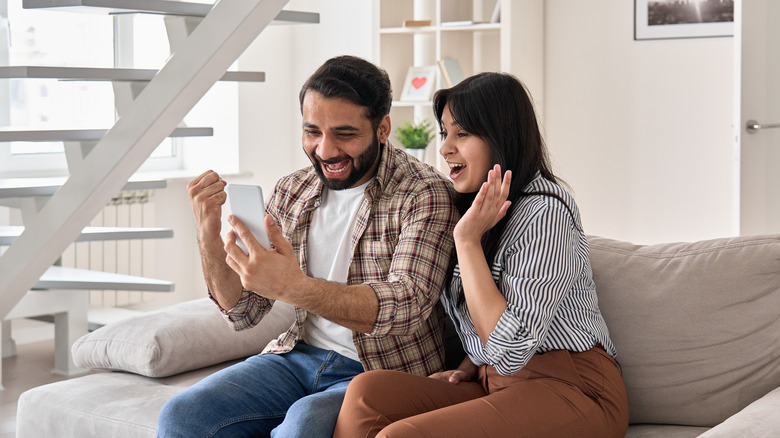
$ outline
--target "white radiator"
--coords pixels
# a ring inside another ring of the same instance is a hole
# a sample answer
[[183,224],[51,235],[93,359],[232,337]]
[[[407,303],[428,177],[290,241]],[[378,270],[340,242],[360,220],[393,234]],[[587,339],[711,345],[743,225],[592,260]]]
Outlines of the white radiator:
[[[76,242],[70,245],[62,255],[62,266],[139,276],[149,275],[153,272],[154,255],[153,240],[109,240],[108,241]],[[154,203],[150,202],[154,192],[150,190],[123,191],[111,200],[101,212],[90,222],[89,226],[110,227],[140,227],[151,226],[154,221]],[[90,307],[119,307],[144,301],[146,293],[135,291],[96,290],[90,292]]]

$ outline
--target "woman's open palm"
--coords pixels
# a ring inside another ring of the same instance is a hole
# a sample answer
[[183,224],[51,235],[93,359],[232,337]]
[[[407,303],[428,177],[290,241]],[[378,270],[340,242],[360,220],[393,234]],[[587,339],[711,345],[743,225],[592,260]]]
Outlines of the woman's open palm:
[[507,171],[502,178],[500,165],[496,164],[493,169],[489,171],[487,181],[483,183],[471,206],[458,222],[454,230],[454,236],[456,240],[462,239],[479,240],[482,235],[498,223],[505,215],[511,203],[508,199],[511,180],[511,171]]

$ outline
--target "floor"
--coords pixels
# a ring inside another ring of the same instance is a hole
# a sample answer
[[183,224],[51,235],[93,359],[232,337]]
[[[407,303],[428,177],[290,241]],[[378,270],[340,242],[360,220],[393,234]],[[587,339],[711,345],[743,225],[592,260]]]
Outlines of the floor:
[[0,438],[15,438],[17,400],[21,393],[31,388],[53,382],[68,379],[64,376],[56,375],[51,373],[54,363],[54,339],[21,344],[17,345],[17,356],[2,359],[3,371],[2,382],[5,389],[0,391]]

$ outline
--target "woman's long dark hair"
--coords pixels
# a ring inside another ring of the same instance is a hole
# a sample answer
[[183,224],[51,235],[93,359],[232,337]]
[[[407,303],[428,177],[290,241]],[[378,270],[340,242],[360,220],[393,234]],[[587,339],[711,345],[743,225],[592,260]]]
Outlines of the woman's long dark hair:
[[[454,122],[467,132],[478,137],[487,143],[493,163],[501,166],[502,171],[512,170],[512,178],[508,199],[513,203],[505,217],[482,236],[482,247],[489,265],[493,262],[499,247],[499,242],[514,208],[522,197],[534,194],[542,194],[554,197],[566,204],[558,195],[551,193],[523,192],[524,188],[539,174],[546,179],[557,184],[558,180],[552,172],[546,147],[539,129],[532,101],[524,85],[511,74],[489,72],[473,75],[451,88],[437,91],[433,100],[433,111],[441,128],[443,110],[448,106]],[[476,194],[460,194],[457,204],[462,215],[469,208]]]

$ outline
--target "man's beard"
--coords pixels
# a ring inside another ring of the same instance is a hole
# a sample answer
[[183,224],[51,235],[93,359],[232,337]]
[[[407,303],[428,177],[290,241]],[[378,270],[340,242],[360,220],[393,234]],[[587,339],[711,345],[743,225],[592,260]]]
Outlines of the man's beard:
[[351,187],[365,176],[372,168],[380,152],[380,144],[377,136],[375,135],[372,144],[361,154],[357,158],[347,157],[351,164],[350,175],[345,179],[334,179],[326,177],[322,169],[322,163],[334,164],[343,161],[343,157],[329,160],[322,160],[314,151],[309,157],[313,165],[315,171],[320,179],[327,188],[333,190],[343,190]]

